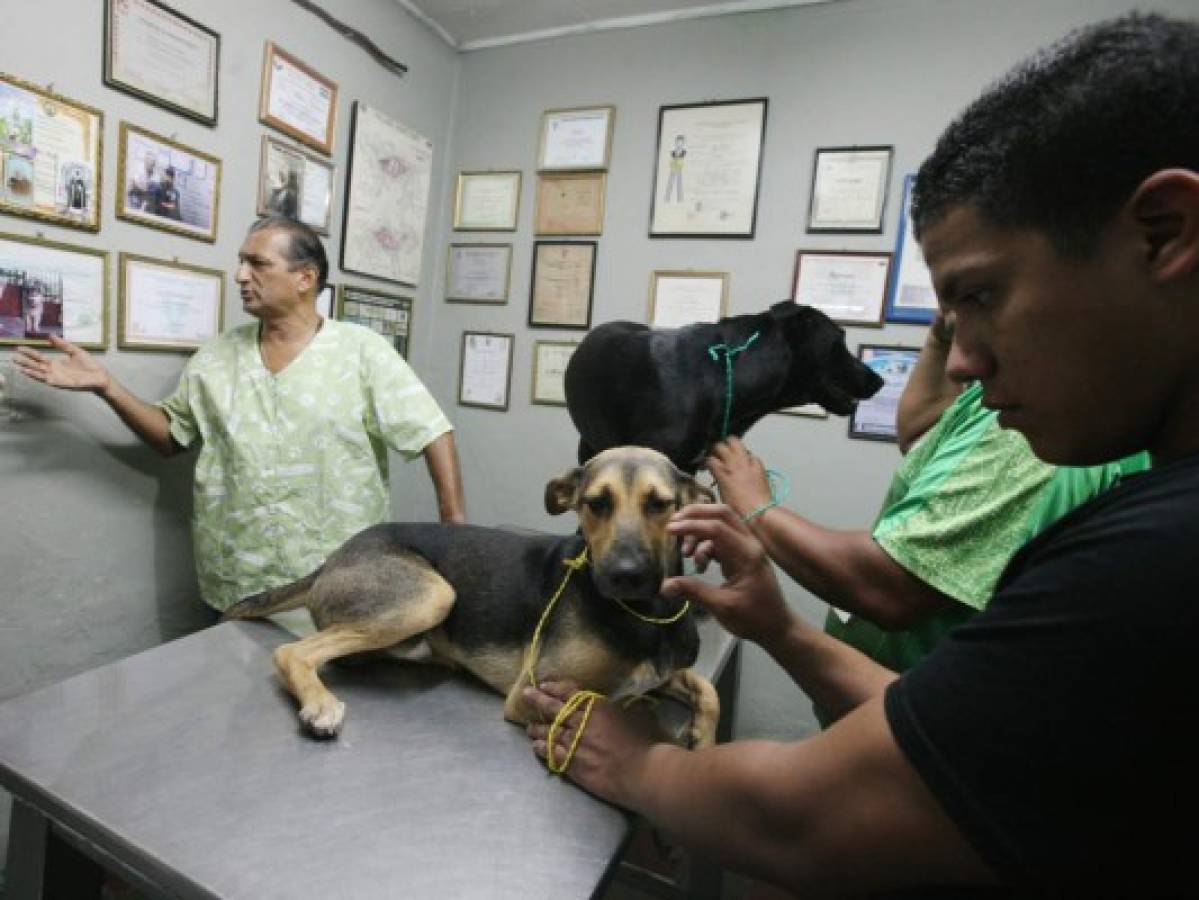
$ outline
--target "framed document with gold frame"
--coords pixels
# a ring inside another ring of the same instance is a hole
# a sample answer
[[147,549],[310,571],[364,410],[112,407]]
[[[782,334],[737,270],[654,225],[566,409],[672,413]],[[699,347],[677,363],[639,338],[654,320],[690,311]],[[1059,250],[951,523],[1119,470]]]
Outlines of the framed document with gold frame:
[[506,411],[509,405],[514,340],[514,334],[503,333],[464,331],[462,337],[460,374],[458,400],[459,405]]
[[0,345],[22,344],[48,347],[50,334],[55,334],[88,349],[104,349],[108,342],[108,254],[102,250],[0,232]]
[[259,121],[326,155],[331,155],[333,147],[338,91],[338,84],[268,40],[265,45],[259,111]]
[[685,270],[681,271],[654,271],[651,276],[648,322],[652,328],[676,328],[697,323],[714,323],[727,314],[729,273],[713,271],[706,272]]
[[451,302],[505,305],[508,301],[513,244],[465,243],[451,243],[447,257],[446,300]]
[[602,172],[539,174],[535,218],[535,235],[600,235],[603,228],[606,174]]
[[566,367],[578,345],[578,341],[547,341],[537,340],[534,347],[531,393],[531,403],[541,405],[566,406],[564,379]]
[[217,158],[123,121],[120,126],[116,217],[142,225],[209,242],[216,241],[220,195],[221,161]]
[[612,142],[615,107],[610,104],[591,107],[547,110],[542,115],[537,171],[604,171],[608,168]]
[[120,257],[118,346],[124,349],[158,350],[191,352],[222,331],[225,273],[220,270],[121,252]]
[[517,226],[522,175],[520,171],[477,172],[463,171],[457,175],[453,226],[454,230],[469,231],[515,231]]

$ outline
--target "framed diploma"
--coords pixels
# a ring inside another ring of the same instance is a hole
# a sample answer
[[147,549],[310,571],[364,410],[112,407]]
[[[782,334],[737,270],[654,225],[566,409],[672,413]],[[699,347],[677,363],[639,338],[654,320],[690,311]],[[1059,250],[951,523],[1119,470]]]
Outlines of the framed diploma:
[[337,287],[337,300],[336,319],[366,326],[387,339],[401,356],[407,358],[409,353],[413,302],[412,298],[370,289],[342,284]]
[[583,108],[548,110],[542,114],[538,159],[538,171],[553,171],[608,170],[610,156],[615,112],[615,107],[609,105]]
[[222,331],[225,275],[222,271],[126,253],[120,253],[118,346],[125,349],[193,351]]
[[592,293],[596,259],[596,242],[576,242],[536,241],[534,246],[528,326],[587,329],[590,325]]
[[36,219],[53,224],[94,232],[99,231],[103,114],[98,110],[0,73],[0,213]]
[[807,231],[833,233],[881,233],[883,216],[893,148],[889,146],[871,147],[818,148],[816,152]]
[[511,334],[466,331],[462,336],[461,359],[458,401],[460,405],[502,410],[508,410],[514,338]]
[[534,351],[531,396],[532,403],[542,405],[566,406],[564,379],[566,367],[579,343],[571,341],[535,341]]
[[108,255],[104,251],[0,232],[0,345],[24,344],[47,347],[52,333],[88,349],[104,349],[108,343],[107,316]]
[[338,91],[337,84],[269,41],[265,45],[259,109],[259,121],[326,155],[332,153]]
[[107,85],[210,126],[217,123],[220,36],[214,31],[156,0],[105,0],[105,32],[103,62],[103,81]]
[[521,172],[517,171],[499,172],[460,172],[457,177],[453,229],[458,230],[499,231],[515,231],[517,223],[521,182]]
[[849,420],[849,437],[857,439],[897,442],[896,416],[900,398],[919,357],[920,347],[868,345],[859,346],[858,358],[883,379],[883,386],[873,397],[859,402]]
[[512,244],[463,243],[450,245],[447,261],[447,287],[446,300],[452,302],[498,304],[507,303],[512,259]]
[[257,212],[260,216],[281,215],[301,220],[323,235],[329,235],[333,197],[334,165],[312,154],[263,134],[260,163]]
[[753,238],[768,101],[760,98],[660,107],[655,170],[650,217],[649,237],[710,237]]
[[539,176],[535,218],[535,233],[539,235],[597,235],[602,233],[606,176],[603,172],[591,173],[549,174]]
[[891,264],[891,253],[812,251],[799,250],[797,256],[792,297],[796,303],[817,308],[838,324],[881,327]]
[[919,245],[912,236],[910,209],[911,191],[915,176],[910,174],[905,177],[902,209],[900,214],[895,251],[895,259],[886,307],[886,319],[891,322],[924,324],[933,322],[937,309],[937,300],[930,273]]
[[729,274],[725,272],[667,271],[654,271],[651,276],[648,320],[651,328],[676,328],[695,323],[715,323],[726,314]]
[[221,161],[217,158],[122,121],[120,125],[116,217],[143,225],[210,242],[216,241],[220,191]]

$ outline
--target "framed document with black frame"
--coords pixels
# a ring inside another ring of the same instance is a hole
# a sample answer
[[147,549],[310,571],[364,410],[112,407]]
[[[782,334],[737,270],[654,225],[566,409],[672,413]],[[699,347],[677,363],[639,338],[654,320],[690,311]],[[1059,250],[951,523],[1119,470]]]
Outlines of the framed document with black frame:
[[586,329],[590,326],[597,242],[581,242],[536,241],[534,245],[528,323],[532,327],[544,327]]
[[811,233],[881,233],[893,148],[889,146],[841,147],[820,148],[816,149],[807,231]]
[[508,333],[464,331],[462,337],[458,404],[464,406],[470,406],[503,411],[508,410],[511,378],[514,336]]
[[897,414],[900,398],[919,357],[920,348],[907,346],[892,346],[863,344],[858,349],[858,358],[883,379],[883,385],[875,395],[858,403],[849,419],[849,438],[890,442],[897,442]]

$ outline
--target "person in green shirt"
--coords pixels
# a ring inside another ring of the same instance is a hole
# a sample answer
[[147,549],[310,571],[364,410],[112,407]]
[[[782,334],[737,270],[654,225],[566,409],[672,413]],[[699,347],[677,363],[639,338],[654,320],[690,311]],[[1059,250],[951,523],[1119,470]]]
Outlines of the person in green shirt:
[[19,348],[14,363],[24,374],[54,387],[95,392],[146,443],[166,456],[197,445],[192,530],[200,593],[207,604],[220,612],[244,597],[291,581],[310,572],[350,536],[389,517],[388,447],[410,460],[423,455],[432,480],[442,521],[465,522],[464,496],[452,425],[417,376],[386,339],[365,327],[321,318],[314,303],[328,275],[328,261],[319,237],[309,226],[285,217],[269,217],[254,223],[241,247],[236,276],[244,311],[258,321],[230,329],[201,347],[189,361],[174,393],[156,405],[131,394],[97,359],[60,337],[50,340],[61,356]]

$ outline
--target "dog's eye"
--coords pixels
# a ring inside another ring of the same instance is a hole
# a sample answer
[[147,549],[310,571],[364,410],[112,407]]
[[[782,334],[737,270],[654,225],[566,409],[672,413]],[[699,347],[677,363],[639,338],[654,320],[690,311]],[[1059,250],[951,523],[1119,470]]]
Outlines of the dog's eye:
[[673,499],[663,499],[655,495],[651,495],[646,498],[644,505],[646,512],[652,514],[660,514],[674,508],[675,504]]
[[606,494],[601,494],[596,496],[585,498],[583,502],[586,507],[595,515],[601,515],[607,512],[611,506],[611,502],[609,498]]

